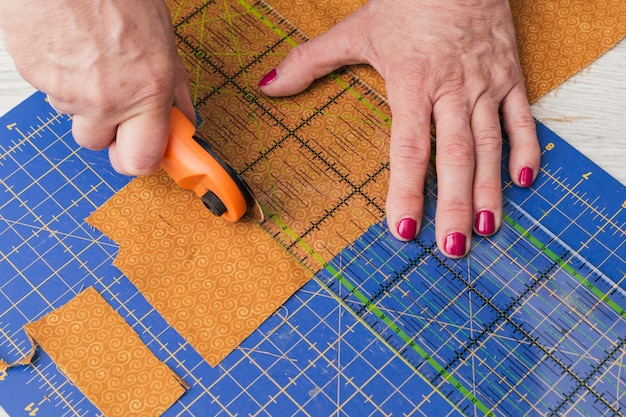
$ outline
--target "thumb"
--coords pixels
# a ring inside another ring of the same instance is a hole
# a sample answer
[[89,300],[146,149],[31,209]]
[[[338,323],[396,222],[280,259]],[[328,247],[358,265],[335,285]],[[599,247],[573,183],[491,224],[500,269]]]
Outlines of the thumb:
[[304,90],[316,80],[345,65],[366,63],[365,59],[356,52],[365,49],[355,45],[363,42],[350,18],[346,19],[323,34],[298,46],[290,52],[278,66],[270,71],[260,80],[259,85],[262,92],[270,96],[286,96],[295,94]]

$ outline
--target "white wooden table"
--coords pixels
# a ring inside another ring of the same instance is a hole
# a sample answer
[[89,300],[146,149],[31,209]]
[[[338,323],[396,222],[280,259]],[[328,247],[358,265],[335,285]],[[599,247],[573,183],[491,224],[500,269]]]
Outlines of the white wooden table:
[[[532,106],[534,116],[623,183],[626,184],[626,40],[622,40],[618,45],[581,72],[544,97]],[[0,115],[5,113],[35,91],[33,88],[22,80],[15,69],[12,61],[2,46],[2,36],[0,32]]]

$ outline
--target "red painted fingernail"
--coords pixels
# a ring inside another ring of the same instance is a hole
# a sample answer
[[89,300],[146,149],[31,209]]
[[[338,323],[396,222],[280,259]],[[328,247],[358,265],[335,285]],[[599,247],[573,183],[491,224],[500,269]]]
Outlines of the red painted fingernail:
[[410,218],[403,218],[398,224],[397,231],[399,236],[404,239],[411,240],[415,238],[417,230],[417,223],[414,219]]
[[533,169],[525,166],[525,167],[521,168],[520,172],[519,173],[519,183],[524,187],[530,187],[533,181]]
[[262,87],[266,86],[270,84],[275,80],[277,76],[277,72],[276,69],[273,69],[265,75],[259,82],[258,87]]
[[490,235],[494,233],[495,229],[495,219],[494,215],[491,211],[487,210],[483,210],[478,212],[475,219],[475,228],[476,232],[480,235]]
[[466,237],[463,233],[455,232],[446,236],[444,242],[444,250],[447,254],[451,256],[458,257],[465,255],[466,249]]

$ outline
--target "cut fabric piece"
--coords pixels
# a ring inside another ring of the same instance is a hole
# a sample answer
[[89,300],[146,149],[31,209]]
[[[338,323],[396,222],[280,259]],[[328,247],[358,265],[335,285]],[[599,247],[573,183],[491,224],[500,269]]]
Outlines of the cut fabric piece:
[[237,346],[311,277],[310,273],[290,255],[257,224],[251,221],[232,223],[212,215],[194,194],[177,186],[162,170],[153,175],[137,178],[86,220],[118,243],[121,247],[115,263],[155,308],[213,367]]
[[[176,402],[185,393],[185,385],[168,366],[158,360],[121,316],[101,297],[95,289],[90,287],[63,306],[40,319],[24,326],[26,334],[46,351],[58,367],[106,417],[159,416]],[[34,354],[34,350],[24,359],[12,365],[0,361],[0,372],[10,367],[29,364]]]

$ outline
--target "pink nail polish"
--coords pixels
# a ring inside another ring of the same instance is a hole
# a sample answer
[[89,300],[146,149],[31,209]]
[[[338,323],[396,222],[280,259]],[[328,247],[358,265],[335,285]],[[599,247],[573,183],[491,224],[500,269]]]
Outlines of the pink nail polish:
[[449,234],[445,237],[444,244],[444,251],[450,256],[457,257],[464,256],[466,251],[466,236],[463,234],[458,232],[454,232]]
[[276,69],[273,69],[265,75],[259,82],[258,87],[262,87],[266,86],[270,84],[275,80],[277,76],[277,72]]
[[486,236],[495,233],[495,219],[494,215],[491,211],[487,210],[483,210],[478,212],[475,219],[475,229],[478,234]]
[[411,240],[415,238],[417,230],[417,223],[414,219],[410,218],[403,218],[398,224],[397,231],[399,236],[404,239]]
[[524,187],[530,187],[533,181],[533,169],[525,166],[525,167],[521,168],[520,172],[519,173],[519,183]]

